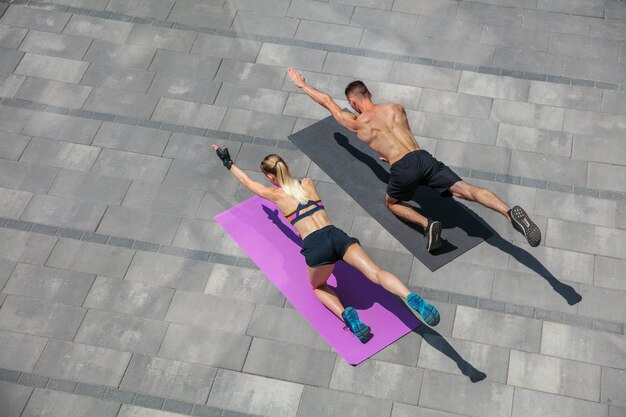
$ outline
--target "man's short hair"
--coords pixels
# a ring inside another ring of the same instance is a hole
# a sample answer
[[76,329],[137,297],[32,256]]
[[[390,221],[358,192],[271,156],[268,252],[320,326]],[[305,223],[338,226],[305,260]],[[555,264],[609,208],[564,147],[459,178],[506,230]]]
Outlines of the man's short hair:
[[345,93],[346,97],[350,95],[357,95],[366,96],[371,95],[371,94],[368,89],[362,81],[358,80],[357,80],[348,84],[346,88],[345,89]]

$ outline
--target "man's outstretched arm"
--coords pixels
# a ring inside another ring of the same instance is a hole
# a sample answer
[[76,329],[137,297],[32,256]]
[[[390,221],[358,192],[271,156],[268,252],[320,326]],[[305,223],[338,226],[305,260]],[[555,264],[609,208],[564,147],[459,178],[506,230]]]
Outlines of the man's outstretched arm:
[[316,102],[326,108],[339,123],[348,129],[354,132],[360,127],[360,123],[356,119],[358,118],[351,113],[343,111],[339,105],[337,105],[329,95],[315,88],[307,83],[302,75],[292,68],[288,68],[288,75],[294,84],[303,91]]

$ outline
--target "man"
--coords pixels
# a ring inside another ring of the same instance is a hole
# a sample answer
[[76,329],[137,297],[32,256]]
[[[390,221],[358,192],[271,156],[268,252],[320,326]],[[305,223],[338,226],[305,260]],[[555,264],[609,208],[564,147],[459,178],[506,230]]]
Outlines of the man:
[[541,239],[541,232],[521,207],[517,206],[511,208],[489,190],[466,183],[448,167],[438,161],[427,151],[420,149],[411,131],[404,108],[399,104],[374,104],[371,99],[371,94],[363,82],[359,81],[351,82],[345,89],[346,96],[352,108],[357,112],[358,116],[342,110],[329,95],[318,90],[306,83],[304,77],[292,68],[288,68],[288,75],[295,85],[315,101],[327,109],[340,124],[356,134],[359,139],[380,155],[381,159],[391,164],[390,177],[384,202],[392,213],[403,220],[418,224],[424,229],[427,240],[427,250],[432,251],[442,246],[441,239],[442,226],[439,221],[428,219],[416,211],[404,201],[410,200],[418,185],[428,185],[441,193],[479,203],[503,215],[519,232],[523,234],[531,246],[539,246]]

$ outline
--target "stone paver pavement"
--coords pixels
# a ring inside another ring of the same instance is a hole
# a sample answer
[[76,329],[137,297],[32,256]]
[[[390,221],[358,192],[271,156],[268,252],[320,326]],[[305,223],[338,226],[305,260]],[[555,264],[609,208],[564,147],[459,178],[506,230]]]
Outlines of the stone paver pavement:
[[[443,416],[626,416],[626,3],[615,0],[442,0],[53,0],[0,2],[0,414],[4,417],[53,416],[169,417],[182,416],[369,416],[376,417]],[[375,260],[439,306],[443,321],[433,330],[423,326],[357,367],[346,366],[213,220],[213,216],[251,195],[221,167],[208,145],[226,142],[240,167],[259,180],[258,161],[267,153],[282,153],[296,175],[315,178],[334,223],[358,237]],[[326,116],[325,111],[299,92],[286,77],[286,66],[298,67],[308,80],[346,106],[343,87],[354,78],[362,78],[380,101],[401,101],[419,142],[471,183],[492,189],[510,203],[523,205],[543,231],[542,245],[532,249],[500,216],[472,203],[467,205],[492,225],[498,234],[434,273],[415,259],[309,159],[292,146],[286,137]]]

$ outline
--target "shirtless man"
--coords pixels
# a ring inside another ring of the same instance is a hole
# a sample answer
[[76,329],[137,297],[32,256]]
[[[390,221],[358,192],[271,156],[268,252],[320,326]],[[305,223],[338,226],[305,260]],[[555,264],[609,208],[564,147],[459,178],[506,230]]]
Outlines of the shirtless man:
[[318,90],[306,83],[304,77],[292,68],[288,68],[288,75],[295,85],[302,90],[316,102],[326,108],[340,124],[356,134],[359,139],[380,155],[381,159],[391,164],[390,177],[385,198],[386,205],[393,214],[402,219],[419,225],[424,228],[427,241],[427,250],[432,251],[441,247],[442,224],[438,221],[426,218],[405,202],[411,199],[418,185],[428,185],[441,193],[479,203],[501,214],[512,224],[514,228],[524,235],[531,246],[539,246],[541,239],[541,232],[524,210],[518,206],[511,208],[493,193],[487,189],[474,186],[465,182],[447,166],[437,160],[429,153],[419,147],[411,131],[404,108],[399,104],[374,104],[371,99],[371,94],[363,82],[354,80],[345,89],[346,96],[351,106],[359,115],[343,111],[332,99],[329,95]]

